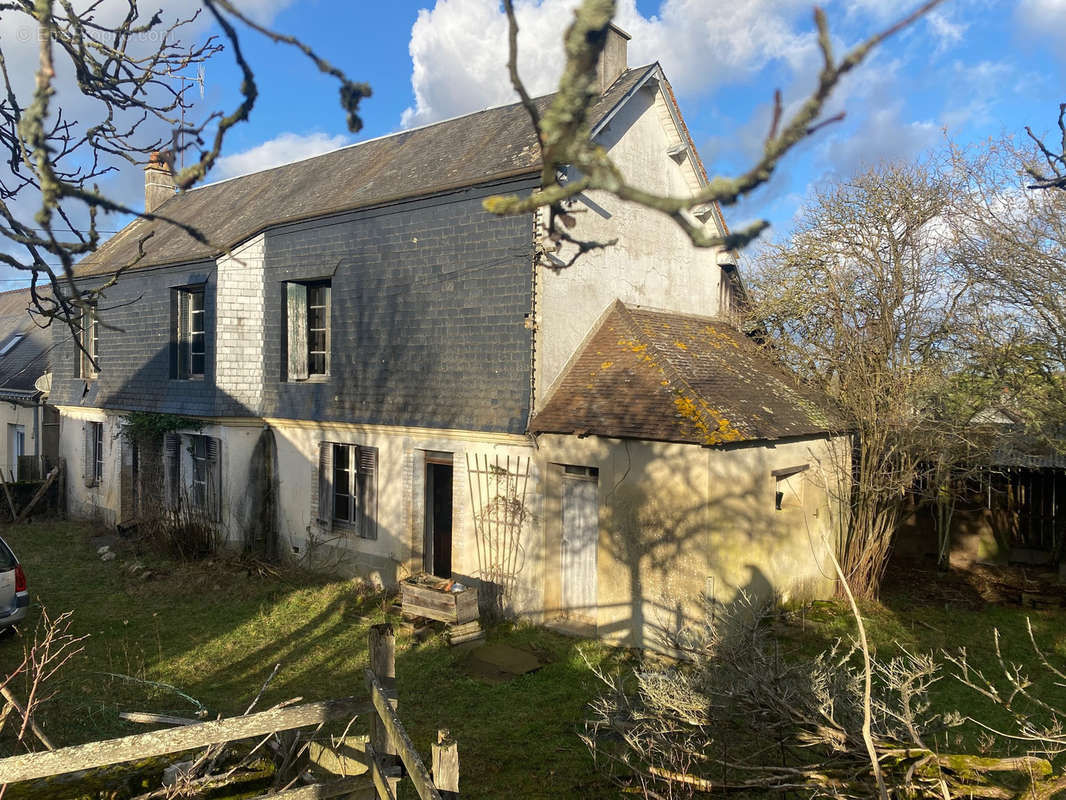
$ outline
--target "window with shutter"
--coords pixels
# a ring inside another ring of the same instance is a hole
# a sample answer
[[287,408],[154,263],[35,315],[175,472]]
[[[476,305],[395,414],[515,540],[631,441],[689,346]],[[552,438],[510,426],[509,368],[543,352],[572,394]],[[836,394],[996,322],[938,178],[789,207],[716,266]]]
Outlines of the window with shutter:
[[99,327],[96,307],[94,303],[85,310],[82,318],[81,339],[81,348],[79,352],[80,376],[84,378],[94,378],[98,376],[99,354]]
[[[376,512],[377,448],[345,444],[324,443],[320,452],[319,483],[318,489],[320,506],[330,503],[330,507],[321,509],[320,514],[328,514],[333,524],[353,530],[362,538],[377,539]],[[330,463],[326,463],[322,458],[323,453],[329,453]],[[323,475],[328,475],[331,483],[327,486],[323,479]]]
[[328,375],[330,368],[330,306],[331,288],[329,280],[312,282],[289,282],[285,283],[286,349],[286,380],[291,381],[302,381]]

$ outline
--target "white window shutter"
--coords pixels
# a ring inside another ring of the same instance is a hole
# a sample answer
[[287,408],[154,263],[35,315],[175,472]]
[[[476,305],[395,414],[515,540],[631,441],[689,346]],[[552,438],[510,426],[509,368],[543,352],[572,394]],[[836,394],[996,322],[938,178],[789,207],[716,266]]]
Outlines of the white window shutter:
[[95,474],[95,428],[94,424],[90,422],[86,422],[83,427],[84,437],[83,479],[85,487],[92,487],[96,485]]
[[308,364],[307,319],[307,287],[303,284],[290,282],[286,284],[287,308],[288,358],[287,380],[305,380],[309,377]]
[[321,442],[319,446],[318,473],[317,487],[318,491],[317,506],[315,513],[319,526],[327,531],[332,530],[333,510],[333,445],[329,442]]
[[222,471],[220,459],[220,439],[213,437],[206,437],[207,475],[206,473],[207,509],[210,518],[216,522],[221,520],[222,480]]
[[167,433],[164,437],[164,451],[163,455],[164,467],[164,489],[166,506],[171,509],[176,509],[179,503],[180,493],[180,450],[181,438],[179,434],[173,433]]

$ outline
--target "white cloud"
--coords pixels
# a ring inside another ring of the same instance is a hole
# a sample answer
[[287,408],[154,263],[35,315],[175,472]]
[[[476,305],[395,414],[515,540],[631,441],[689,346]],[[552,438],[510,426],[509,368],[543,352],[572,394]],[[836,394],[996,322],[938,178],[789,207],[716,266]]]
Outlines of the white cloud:
[[1050,38],[1062,44],[1066,44],[1066,0],[1021,0],[1016,11],[1018,21],[1027,33]]
[[210,175],[211,179],[218,180],[260,171],[334,150],[349,143],[348,137],[341,135],[329,135],[322,133],[299,134],[286,132],[249,149],[221,157]]
[[[811,63],[816,45],[807,15],[810,0],[751,0],[742,3],[714,4],[701,0],[663,0],[659,14],[646,18],[636,10],[635,0],[620,0],[615,22],[633,36],[628,48],[631,66],[660,61],[678,92],[696,92],[747,79],[774,60],[794,71]],[[507,75],[507,21],[496,0],[437,0],[432,9],[420,11],[412,30],[409,48],[414,66],[411,80],[416,104],[404,112],[403,124],[409,127],[516,100]],[[518,0],[516,8],[519,24],[519,71],[533,95],[550,92],[557,82],[563,63],[562,37],[578,0]],[[801,10],[804,18],[802,30],[795,29]]]

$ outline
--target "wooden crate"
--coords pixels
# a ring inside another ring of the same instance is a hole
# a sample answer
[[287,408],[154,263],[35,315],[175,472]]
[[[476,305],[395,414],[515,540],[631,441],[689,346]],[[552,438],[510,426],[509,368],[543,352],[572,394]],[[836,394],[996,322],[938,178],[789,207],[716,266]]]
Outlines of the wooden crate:
[[462,592],[452,592],[414,581],[406,581],[401,584],[402,610],[405,615],[418,616],[453,624],[463,624],[479,618],[477,592],[476,588],[466,587]]

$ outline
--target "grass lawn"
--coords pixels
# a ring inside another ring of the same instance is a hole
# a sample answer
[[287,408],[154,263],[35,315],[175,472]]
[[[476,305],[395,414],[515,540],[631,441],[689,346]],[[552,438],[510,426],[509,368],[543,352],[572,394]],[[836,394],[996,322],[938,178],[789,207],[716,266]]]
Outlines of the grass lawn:
[[[391,618],[386,599],[365,593],[358,584],[292,569],[270,575],[225,558],[187,565],[121,548],[117,559],[101,562],[91,538],[101,532],[86,523],[44,522],[0,529],[25,565],[33,604],[30,623],[18,635],[0,638],[0,674],[15,669],[42,605],[53,615],[73,609],[72,633],[87,634],[83,653],[67,665],[51,687],[56,693],[40,711],[39,724],[61,746],[146,730],[117,718],[120,710],[138,710],[190,716],[200,705],[212,716],[241,714],[277,663],[282,666],[260,703],[260,708],[297,696],[310,700],[365,694],[362,676],[366,664],[368,626]],[[425,756],[438,727],[448,727],[459,742],[463,795],[471,797],[555,798],[580,796],[586,800],[619,796],[616,789],[599,776],[577,735],[598,684],[586,661],[601,667],[631,669],[631,654],[531,627],[504,625],[491,629],[489,639],[535,650],[547,664],[542,669],[504,684],[488,684],[470,677],[465,669],[466,648],[450,648],[439,635],[418,643],[398,628],[397,657],[400,714]],[[905,580],[887,592],[884,603],[863,608],[871,641],[880,655],[967,647],[973,662],[995,674],[991,630],[999,628],[1010,660],[1034,665],[1024,620],[1030,616],[1039,641],[1056,664],[1066,664],[1066,627],[1062,611],[1032,611],[1003,607],[976,608],[914,600]],[[798,615],[802,622],[781,627],[782,654],[814,654],[854,629],[850,614],[837,603],[819,603]],[[945,676],[933,689],[936,708],[974,714],[992,724],[1007,724],[1002,715],[956,681]],[[976,729],[958,730],[937,745],[947,751],[984,749]],[[1037,685],[1048,701],[1066,708],[1066,689],[1043,679]],[[153,573],[146,579],[129,567],[137,561]],[[10,732],[4,732],[0,752],[11,752]]]
[[[264,575],[226,559],[185,565],[121,549],[115,560],[101,561],[90,538],[98,531],[88,524],[46,522],[0,529],[25,566],[32,600],[31,622],[22,626],[21,635],[0,639],[0,673],[8,674],[21,660],[24,641],[43,605],[52,616],[73,609],[72,634],[88,634],[83,652],[65,667],[52,686],[56,693],[38,714],[41,727],[60,746],[147,730],[118,718],[118,711],[135,710],[191,715],[199,702],[212,716],[241,714],[277,663],[282,666],[260,702],[260,708],[297,696],[310,700],[365,694],[362,674],[367,664],[368,626],[391,618],[382,596],[367,596],[356,583],[293,570]],[[464,669],[465,648],[450,648],[439,635],[418,643],[398,629],[397,664],[400,715],[425,757],[438,727],[449,728],[459,743],[463,794],[472,797],[500,796],[499,786],[514,798],[613,797],[617,794],[595,774],[589,754],[576,735],[597,682],[584,660],[597,664],[620,660],[626,654],[528,626],[497,625],[488,639],[534,649],[549,663],[540,670],[503,684],[487,684],[468,676]],[[140,562],[154,573],[146,580],[130,572],[132,562]],[[1,740],[0,746],[10,752],[10,740]]]

